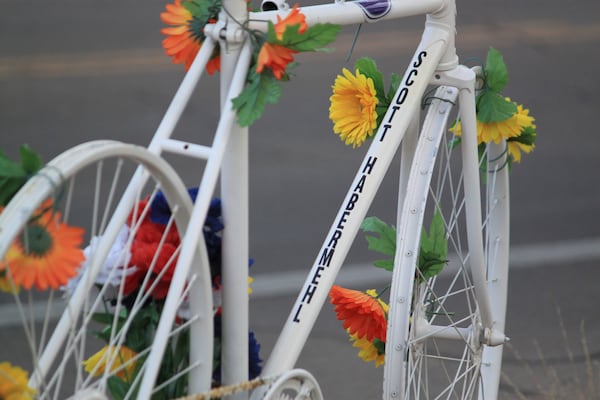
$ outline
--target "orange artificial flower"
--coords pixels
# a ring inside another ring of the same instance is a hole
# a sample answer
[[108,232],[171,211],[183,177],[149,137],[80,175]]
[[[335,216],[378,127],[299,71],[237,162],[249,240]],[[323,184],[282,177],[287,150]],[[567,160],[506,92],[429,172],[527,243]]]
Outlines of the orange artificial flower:
[[384,343],[386,340],[386,330],[387,326],[386,317],[386,310],[384,306],[373,291],[366,293],[360,291],[348,289],[335,285],[330,290],[330,299],[336,313],[337,319],[344,321],[343,325],[350,335],[360,339],[365,339],[370,342],[377,338]]
[[290,13],[283,19],[279,16],[277,16],[277,22],[275,25],[275,32],[278,40],[282,40],[285,29],[289,26],[300,25],[298,33],[303,33],[306,31],[307,27],[305,15],[301,13],[299,9],[298,4],[295,4],[292,9]]
[[40,213],[24,230],[11,246],[0,263],[0,271],[6,270],[15,286],[30,289],[34,286],[39,290],[56,289],[67,284],[70,279],[77,275],[77,270],[85,258],[83,251],[79,248],[83,240],[84,229],[77,227],[73,227],[61,222],[61,214],[53,209],[52,203],[49,199],[42,205]]
[[258,58],[256,72],[261,73],[265,67],[271,69],[276,79],[280,80],[284,74],[288,64],[294,60],[293,55],[298,52],[277,44],[271,44],[265,41],[259,53]]
[[[174,4],[166,4],[166,11],[160,14],[162,22],[171,26],[161,29],[161,33],[167,36],[162,43],[165,50],[166,54],[172,57],[174,64],[183,63],[187,71],[189,69],[197,54],[202,44],[203,32],[195,32],[192,27],[194,20],[194,16],[191,11],[182,4],[182,0],[174,0]],[[213,54],[206,67],[209,74],[213,73],[220,70],[220,56]],[[214,22],[212,19],[206,22]]]

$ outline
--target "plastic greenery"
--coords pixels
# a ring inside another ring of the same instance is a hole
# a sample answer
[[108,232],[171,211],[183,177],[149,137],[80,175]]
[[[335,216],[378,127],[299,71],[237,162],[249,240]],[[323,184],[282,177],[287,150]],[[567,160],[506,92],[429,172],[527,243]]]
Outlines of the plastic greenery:
[[6,206],[10,200],[29,178],[42,168],[43,162],[39,154],[34,151],[27,145],[21,145],[20,152],[21,162],[19,163],[10,160],[4,153],[0,151],[0,206]]
[[[279,101],[281,94],[280,82],[289,80],[291,69],[295,66],[294,55],[301,52],[326,51],[325,46],[334,41],[340,29],[339,25],[326,23],[307,26],[299,7],[295,5],[283,20],[280,16],[276,23],[268,21],[267,33],[250,30],[240,24],[246,32],[253,47],[252,63],[249,68],[245,87],[238,97],[233,100],[233,107],[237,112],[237,120],[240,126],[248,126],[261,117],[267,104],[273,104]],[[170,26],[161,31],[168,37],[162,42],[167,54],[173,57],[173,63],[184,63],[187,70],[205,39],[204,26],[217,20],[221,4],[220,0],[174,0],[174,4],[168,4],[165,11],[161,16],[163,22]],[[219,51],[217,46],[207,66],[207,70],[211,74],[220,69]]]

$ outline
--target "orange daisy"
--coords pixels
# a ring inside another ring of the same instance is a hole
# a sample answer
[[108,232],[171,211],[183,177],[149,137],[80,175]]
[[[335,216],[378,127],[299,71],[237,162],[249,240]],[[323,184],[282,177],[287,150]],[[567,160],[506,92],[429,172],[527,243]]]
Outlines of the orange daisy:
[[272,44],[265,42],[261,48],[258,57],[256,72],[261,73],[265,67],[271,69],[276,79],[280,80],[285,73],[285,70],[288,64],[294,60],[293,55],[298,52],[290,49],[278,44]]
[[39,290],[56,289],[67,284],[69,280],[77,275],[77,271],[84,259],[84,254],[80,247],[82,243],[84,231],[82,228],[70,226],[61,222],[61,214],[53,210],[51,201],[47,201],[42,207],[42,212],[36,219],[29,223],[24,231],[11,246],[0,263],[0,271],[4,271],[9,274],[15,286],[30,289],[34,286]]
[[277,22],[274,27],[276,35],[278,40],[283,40],[283,34],[288,26],[300,25],[298,33],[302,34],[306,31],[307,27],[305,15],[301,13],[297,3],[295,4],[289,14],[285,18],[281,19],[281,17],[277,15]]
[[385,303],[378,299],[374,291],[363,292],[344,288],[336,285],[331,288],[330,293],[330,299],[336,313],[337,319],[344,321],[343,325],[350,335],[355,335],[357,338],[372,341],[375,339],[385,342],[387,324]]
[[[189,2],[182,3],[182,0],[174,0],[174,4],[166,4],[166,11],[160,14],[162,22],[171,26],[161,29],[161,33],[167,36],[162,43],[165,50],[166,54],[173,58],[173,64],[178,64],[183,63],[187,71],[189,69],[199,50],[204,39],[204,35],[201,29],[194,30],[194,27],[200,27],[215,20],[211,18],[201,24],[196,20],[194,15],[186,5]],[[220,58],[217,52],[213,52],[213,55],[207,64],[206,68],[209,74],[213,73],[220,70]]]

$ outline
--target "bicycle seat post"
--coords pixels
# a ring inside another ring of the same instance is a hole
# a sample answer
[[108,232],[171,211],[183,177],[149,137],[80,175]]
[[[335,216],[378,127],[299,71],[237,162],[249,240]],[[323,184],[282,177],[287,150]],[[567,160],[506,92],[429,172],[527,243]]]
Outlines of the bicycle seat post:
[[[222,384],[226,385],[242,382],[248,379],[248,328],[249,324],[248,285],[248,262],[249,258],[248,235],[248,129],[241,127],[234,121],[221,168],[221,186],[222,211],[224,226],[222,241],[222,282],[223,286],[222,305],[222,343],[221,362]],[[223,0],[223,6],[213,36],[217,35],[220,42],[221,56],[220,94],[221,110],[232,106],[226,100],[245,37],[243,27],[248,18],[248,4],[242,0]],[[247,393],[239,393],[227,398],[239,400],[247,398]]]

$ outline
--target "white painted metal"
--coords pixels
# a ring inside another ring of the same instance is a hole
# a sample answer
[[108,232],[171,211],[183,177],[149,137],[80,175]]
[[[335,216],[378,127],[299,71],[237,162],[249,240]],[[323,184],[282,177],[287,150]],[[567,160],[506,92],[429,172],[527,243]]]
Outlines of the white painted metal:
[[[231,134],[231,128],[235,119],[235,113],[232,108],[224,108],[222,114],[212,146],[212,155],[207,162],[199,187],[198,193],[190,219],[192,221],[204,221],[206,217],[216,185],[225,151]],[[202,223],[192,223],[182,238],[182,249],[179,256],[177,269],[189,267],[194,260],[196,246],[203,238]],[[240,60],[233,78],[227,98],[230,100],[238,96],[243,87],[251,54],[250,46],[246,43],[240,56]],[[146,373],[142,382],[140,392],[140,398],[145,399],[150,397],[142,397],[142,394],[149,396],[159,367],[161,354],[157,352],[153,363],[148,361],[147,367],[152,371]],[[166,337],[160,337],[160,341],[166,341]],[[155,336],[159,339],[159,331]],[[174,285],[175,278],[174,276],[172,285]],[[184,276],[188,276],[186,270]],[[170,305],[175,307],[175,303]]]
[[170,138],[191,96],[205,69],[205,67],[212,53],[215,44],[211,38],[207,38],[204,42],[198,54],[190,67],[172,100],[151,141],[148,147],[150,151],[160,154],[163,140]]
[[440,58],[445,50],[444,46],[448,33],[434,27],[429,29],[408,67],[403,82],[394,97],[395,104],[386,113],[355,178],[317,256],[312,268],[265,367],[264,374],[269,375],[276,374],[293,367],[305,341],[323,304],[362,221],[407,128],[413,120],[413,114],[420,105],[421,99]]
[[[0,254],[4,254],[7,246],[11,243],[37,207],[66,179],[85,166],[108,157],[121,157],[135,160],[142,165],[163,184],[163,191],[170,201],[175,200],[184,207],[178,217],[178,225],[184,229],[189,221],[191,203],[186,189],[176,173],[166,162],[144,148],[112,141],[97,141],[83,144],[75,147],[58,156],[36,175],[29,180],[13,199],[0,216],[0,224],[3,228],[2,233],[6,239],[0,246]],[[138,171],[134,180],[125,193],[104,234],[105,240],[101,241],[95,253],[98,257],[94,261],[82,279],[70,300],[55,330],[37,364],[30,380],[30,386],[38,388],[53,361],[57,356],[72,324],[72,318],[76,318],[100,268],[113,243],[112,238],[116,237],[129,214],[137,186],[145,181],[145,176]]]
[[[490,234],[486,245],[487,251],[486,255],[488,292],[490,297],[493,324],[490,328],[497,332],[504,333],[505,329],[506,308],[508,285],[509,251],[509,221],[510,217],[509,192],[509,184],[506,142],[499,144],[492,143],[488,146],[487,183],[490,213],[488,217],[486,229]],[[481,374],[482,378],[482,387],[486,396],[479,394],[480,399],[497,397],[500,380],[503,346],[484,346]]]
[[[341,25],[351,25],[403,18],[408,16],[421,15],[435,12],[441,9],[446,0],[425,0],[413,1],[391,0],[389,12],[380,18],[369,18],[363,9],[355,1],[336,1],[328,4],[324,4],[302,7],[302,12],[306,17],[307,24],[312,25],[318,23],[329,23]],[[249,28],[266,31],[267,27],[266,21],[276,22],[277,15],[285,15],[287,11],[267,11],[250,13],[249,22]]]
[[[227,385],[246,381],[249,377],[249,339],[248,268],[249,259],[248,236],[249,231],[248,202],[248,128],[241,128],[235,120],[231,122],[229,139],[226,146],[221,167],[221,185],[222,213],[225,228],[222,235],[222,272],[223,294],[221,368],[222,384]],[[241,59],[242,40],[241,29],[248,17],[248,4],[242,0],[223,0],[223,7],[227,12],[221,11],[220,23],[225,25],[226,31],[220,34],[221,62],[221,112],[231,110],[233,97],[227,96],[233,78],[239,78],[237,68],[241,63],[245,66],[240,87],[236,89],[236,96],[241,92],[250,60],[249,55]],[[239,392],[227,397],[232,400],[241,400],[249,398],[247,392]],[[250,49],[249,39],[245,45],[246,54]]]
[[[422,227],[429,184],[440,140],[444,132],[451,103],[438,102],[431,106],[424,122],[423,131],[427,135],[421,137],[415,153],[406,192],[405,200],[401,210],[401,225],[397,227],[396,252],[390,296],[390,308],[388,314],[388,328],[385,358],[383,390],[383,400],[401,398],[405,392],[405,381],[407,362],[406,357],[412,304],[413,285]],[[435,97],[443,97],[453,102],[457,94],[457,90],[449,88],[439,88]],[[419,171],[427,171],[429,175],[422,175]]]
[[[275,22],[281,11],[248,13],[246,1],[223,0],[228,13],[222,12],[218,23],[207,28],[207,38],[176,94],[149,147],[150,151],[157,154],[165,150],[184,155],[207,159],[196,202],[189,218],[190,224],[182,237],[182,248],[176,273],[157,335],[156,346],[151,352],[139,395],[141,399],[149,398],[167,339],[167,332],[177,309],[176,301],[192,269],[201,276],[194,284],[192,304],[201,316],[193,328],[193,337],[203,338],[192,343],[192,359],[200,364],[190,377],[191,392],[204,392],[209,389],[212,369],[212,300],[210,296],[210,274],[206,277],[208,264],[202,242],[202,226],[220,174],[225,224],[223,264],[223,384],[235,384],[248,379],[248,305],[247,292],[248,262],[248,131],[237,126],[231,102],[243,89],[251,54],[250,44],[242,45],[243,33],[239,26],[248,20],[248,28],[265,30],[267,20]],[[465,171],[465,188],[470,218],[469,236],[470,260],[484,325],[494,337],[502,337],[505,310],[508,249],[508,186],[505,172],[501,171],[488,178],[497,180],[495,196],[501,205],[488,226],[503,233],[495,246],[494,261],[500,267],[486,274],[485,265],[492,264],[491,253],[484,254],[481,232],[481,215],[475,123],[474,82],[462,68],[455,69],[457,60],[454,44],[454,15],[456,11],[453,0],[392,0],[389,12],[380,19],[369,19],[357,2],[339,2],[302,8],[309,24],[326,22],[344,25],[395,19],[411,15],[429,13],[423,38],[405,74],[405,79],[394,97],[396,103],[388,111],[363,161],[322,246],[263,372],[267,376],[286,372],[293,368],[353,240],[389,165],[409,125],[415,126],[421,97],[435,72],[448,71],[438,83],[455,83],[462,88],[460,95]],[[403,146],[403,164],[400,181],[406,192],[398,195],[403,210],[397,225],[404,227],[398,234],[396,265],[412,265],[412,268],[395,268],[390,308],[383,399],[393,399],[403,392],[404,360],[410,310],[410,297],[422,221],[423,188],[408,179],[408,163],[425,161],[424,157],[412,159],[409,155],[415,148],[415,135],[409,135],[411,140]],[[217,39],[221,45],[221,97],[222,115],[211,148],[169,139],[211,55]],[[179,198],[187,194],[174,173],[154,158],[137,154],[166,183],[173,182],[173,187],[166,187]],[[482,372],[484,384],[496,387],[502,347],[484,352],[485,362],[493,366],[490,374]],[[468,327],[452,330],[429,325],[427,334],[448,337],[473,333]],[[0,217],[0,229],[24,223],[23,217],[4,212]],[[127,216],[128,208],[126,200],[108,229],[114,235]],[[89,279],[75,294],[74,308],[94,279]],[[61,320],[56,336],[64,335],[69,319],[68,315]],[[52,344],[47,353],[50,360],[57,355],[51,352],[59,346]],[[5,253],[9,240],[0,244],[0,254]],[[27,188],[19,201],[31,198]],[[257,399],[265,392],[258,389],[252,397]],[[248,395],[241,393],[230,398],[245,399]],[[92,268],[90,276],[100,267],[97,262]],[[51,190],[52,184],[46,183],[43,191]],[[115,154],[108,143],[105,151]],[[41,190],[42,183],[37,183],[36,190]],[[38,205],[30,203],[32,211]]]

